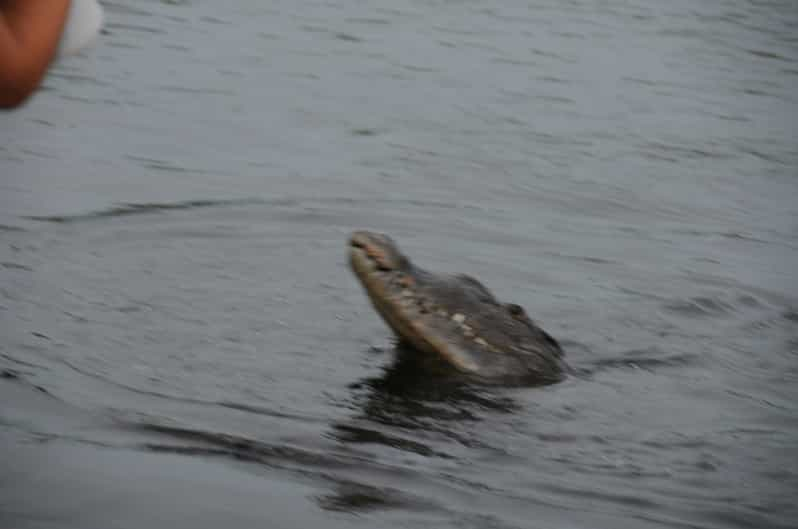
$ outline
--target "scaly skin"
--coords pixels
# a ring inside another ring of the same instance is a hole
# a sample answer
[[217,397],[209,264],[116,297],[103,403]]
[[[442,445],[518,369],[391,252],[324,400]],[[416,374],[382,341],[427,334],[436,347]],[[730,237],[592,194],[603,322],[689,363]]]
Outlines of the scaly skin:
[[441,275],[428,272],[413,265],[388,236],[359,230],[351,236],[349,244],[351,266],[378,312],[399,338],[424,353],[439,355],[458,370],[474,377],[487,381],[544,384],[560,381],[566,369],[559,344],[529,319],[521,306],[499,302],[490,291],[475,279],[465,275]]

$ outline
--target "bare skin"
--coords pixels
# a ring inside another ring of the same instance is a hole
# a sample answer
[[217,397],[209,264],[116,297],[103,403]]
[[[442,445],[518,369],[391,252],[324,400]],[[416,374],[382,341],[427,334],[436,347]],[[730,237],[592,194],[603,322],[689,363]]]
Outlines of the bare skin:
[[55,56],[70,6],[70,0],[0,0],[0,108],[13,108],[22,105],[40,85],[50,64]]

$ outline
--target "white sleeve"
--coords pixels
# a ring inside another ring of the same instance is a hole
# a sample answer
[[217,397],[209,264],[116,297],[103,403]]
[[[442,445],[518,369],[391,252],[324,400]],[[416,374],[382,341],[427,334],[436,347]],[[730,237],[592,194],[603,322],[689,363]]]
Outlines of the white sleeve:
[[68,16],[60,42],[58,53],[60,57],[75,54],[93,42],[99,33],[103,22],[103,11],[97,0],[71,0]]

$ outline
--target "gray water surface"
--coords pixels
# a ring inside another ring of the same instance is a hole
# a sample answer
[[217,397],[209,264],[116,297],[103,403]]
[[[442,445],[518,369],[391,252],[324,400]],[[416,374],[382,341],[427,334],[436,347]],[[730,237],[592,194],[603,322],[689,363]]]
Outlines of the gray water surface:
[[[41,92],[22,110],[0,115],[0,507],[0,526],[18,528],[262,527],[671,528],[793,527],[798,516],[798,157],[798,9],[793,1],[527,2],[293,2],[176,2],[106,2],[107,30],[94,50],[54,66]],[[387,232],[422,267],[477,276],[502,299],[519,303],[563,345],[574,374],[560,384],[539,388],[480,387],[437,378],[417,366],[410,351],[399,350],[347,267],[346,239],[358,227]]]

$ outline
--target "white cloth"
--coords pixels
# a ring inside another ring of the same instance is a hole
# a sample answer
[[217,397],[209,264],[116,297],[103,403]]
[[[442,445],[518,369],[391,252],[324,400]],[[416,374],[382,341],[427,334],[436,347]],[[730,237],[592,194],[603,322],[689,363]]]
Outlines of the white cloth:
[[103,11],[97,0],[71,0],[68,16],[59,46],[58,53],[61,57],[74,54],[91,44],[96,38],[99,33],[103,23]]

